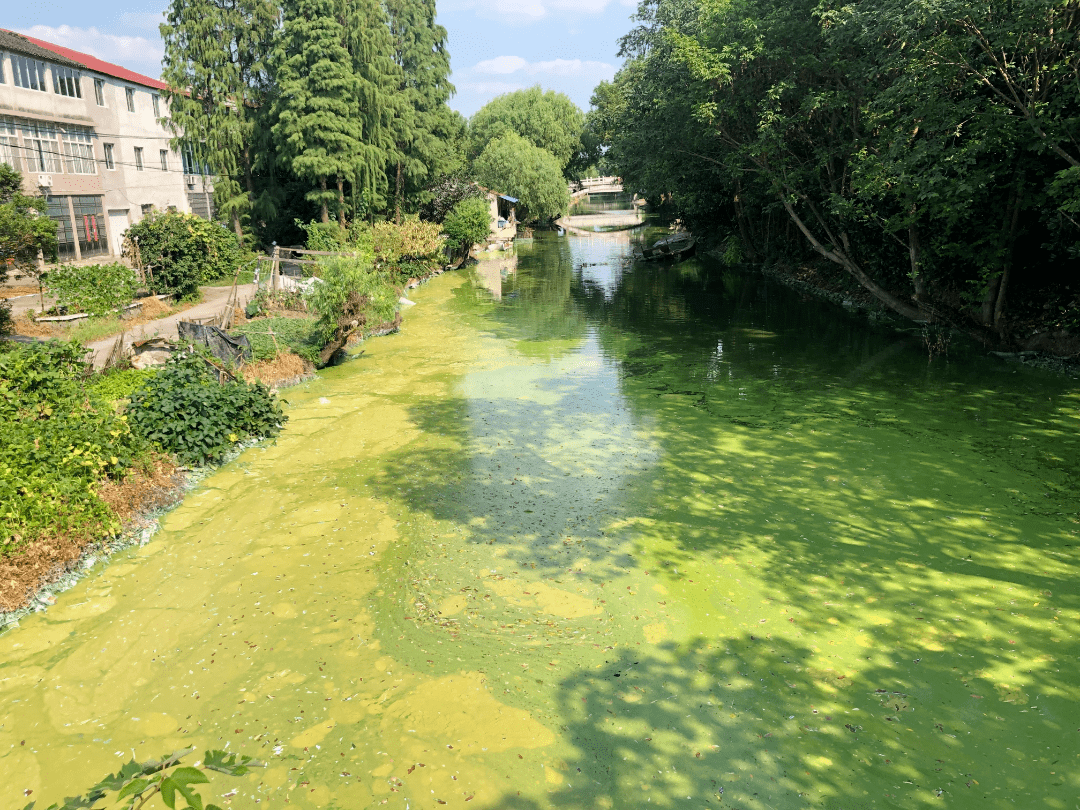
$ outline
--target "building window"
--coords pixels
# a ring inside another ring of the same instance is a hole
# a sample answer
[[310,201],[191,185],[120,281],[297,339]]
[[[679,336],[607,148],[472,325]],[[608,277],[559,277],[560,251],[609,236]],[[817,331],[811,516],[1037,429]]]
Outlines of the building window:
[[105,164],[108,170],[115,170],[114,144],[110,143],[103,144]]
[[144,171],[143,152],[143,147],[135,147],[134,150],[135,158],[135,162],[137,171]]
[[100,79],[94,79],[95,99],[98,106],[105,106],[104,90],[105,84],[104,80]]
[[135,99],[135,90],[132,88],[125,88],[127,110],[130,112],[134,112],[135,110],[134,97]]
[[67,171],[74,174],[96,174],[96,164],[93,151],[93,142],[90,129],[75,125],[65,125],[61,130],[61,136]]
[[160,160],[161,170],[165,172],[169,171],[168,170],[168,150],[160,150]]
[[155,118],[160,118],[160,97],[156,94],[152,94],[152,101],[154,114]]
[[0,163],[5,163],[17,170],[21,169],[18,158],[19,150],[17,135],[17,129],[14,122],[10,119],[0,118]]
[[45,71],[45,63],[22,55],[12,54],[11,59],[15,86],[46,92]]
[[82,98],[81,91],[81,75],[78,71],[71,68],[53,65],[52,70],[54,93],[70,97]]
[[152,214],[153,210],[153,204],[145,203],[141,205],[141,211],[144,218]]
[[4,56],[3,52],[0,52],[0,83],[6,83],[5,73],[4,68]]
[[27,121],[21,125],[24,152],[28,171],[56,173],[62,172],[62,167],[59,155],[61,154],[57,128],[51,125]]

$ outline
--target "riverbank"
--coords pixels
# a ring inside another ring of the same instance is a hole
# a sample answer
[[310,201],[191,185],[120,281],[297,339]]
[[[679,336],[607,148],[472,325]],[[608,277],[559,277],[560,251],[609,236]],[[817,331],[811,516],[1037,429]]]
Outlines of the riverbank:
[[[794,268],[773,264],[746,266],[746,270],[763,275],[773,281],[801,293],[842,307],[848,311],[860,312],[873,324],[886,325],[898,331],[917,336],[927,344],[929,354],[946,354],[951,337],[972,340],[973,334],[957,329],[933,325],[928,328],[904,319],[885,307],[865,289],[848,283],[846,278],[835,272],[826,272],[807,266]],[[984,353],[1002,360],[1080,379],[1080,336],[1055,329],[1053,325],[1032,317],[1023,321],[1023,329],[1030,332],[1028,339],[1016,345],[982,342]],[[720,255],[714,251],[711,255],[719,260]],[[1031,346],[1046,348],[1027,348]]]

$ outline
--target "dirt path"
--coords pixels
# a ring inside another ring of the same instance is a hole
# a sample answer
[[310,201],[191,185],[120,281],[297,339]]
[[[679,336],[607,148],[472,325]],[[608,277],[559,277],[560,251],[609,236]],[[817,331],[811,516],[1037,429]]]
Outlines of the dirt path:
[[[209,317],[220,314],[231,292],[231,287],[202,287],[203,301],[195,306],[178,313],[137,326],[125,335],[125,346],[134,342],[157,336],[173,339],[178,337],[178,322]],[[94,368],[102,368],[116,341],[116,334],[87,344],[87,348],[93,352]],[[237,292],[241,307],[254,295],[255,285],[240,285]]]

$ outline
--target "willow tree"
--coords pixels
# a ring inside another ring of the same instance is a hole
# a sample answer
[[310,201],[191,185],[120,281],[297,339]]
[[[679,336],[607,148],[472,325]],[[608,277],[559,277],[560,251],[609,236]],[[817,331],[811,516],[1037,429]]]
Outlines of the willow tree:
[[251,210],[255,193],[253,175],[255,126],[254,115],[267,89],[267,62],[278,17],[277,5],[271,0],[173,0],[167,14],[167,23],[159,26],[165,47],[162,78],[170,87],[165,92],[169,114],[163,121],[172,133],[171,147],[190,154],[197,163],[212,167],[217,209],[228,218],[239,240],[243,243],[242,221]]
[[284,5],[284,21],[275,54],[278,87],[275,103],[274,137],[282,163],[298,177],[314,186],[305,196],[319,206],[321,222],[328,223],[331,204],[336,201],[339,222],[344,228],[344,184],[368,158],[362,142],[361,97],[366,88],[354,69],[352,55],[346,45],[351,36],[344,25],[341,4],[332,0],[288,0]]
[[452,174],[461,167],[463,157],[458,146],[459,119],[447,104],[455,89],[449,81],[450,60],[446,45],[447,30],[436,23],[436,6],[434,0],[385,0],[393,44],[393,57],[399,71],[393,132],[393,148],[387,170],[394,190],[394,217],[400,220],[407,195],[414,194],[438,178]]
[[405,102],[395,95],[400,81],[400,70],[393,60],[393,45],[386,13],[378,0],[338,0],[338,12],[343,32],[343,44],[349,55],[351,68],[358,84],[356,117],[359,141],[350,177],[354,194],[360,191],[373,207],[382,208],[386,206],[386,179],[385,170],[393,144],[392,128],[396,112]]

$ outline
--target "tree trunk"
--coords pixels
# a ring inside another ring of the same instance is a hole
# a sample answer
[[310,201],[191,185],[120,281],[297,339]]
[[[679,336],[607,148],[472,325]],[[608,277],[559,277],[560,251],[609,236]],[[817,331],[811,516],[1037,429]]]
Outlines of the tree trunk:
[[232,223],[234,231],[237,237],[240,248],[243,249],[244,241],[243,232],[239,213],[234,209],[231,214]]
[[844,268],[866,289],[880,301],[894,311],[908,319],[921,322],[926,320],[925,315],[917,308],[901,300],[880,286],[863,271],[853,259],[844,252],[827,248],[814,236],[786,197],[782,197],[781,201],[789,215],[791,221],[810,243],[814,250],[820,255]]
[[326,177],[320,177],[320,188],[324,193],[320,202],[321,206],[320,217],[320,221],[324,224],[329,224],[329,213],[325,193],[327,190],[327,186]]
[[346,229],[345,207],[344,188],[344,183],[343,178],[339,177],[337,178],[338,200],[338,218],[339,226],[342,230]]
[[757,263],[757,255],[753,245],[752,235],[750,231],[750,227],[741,202],[741,183],[736,183],[736,194],[733,201],[736,212],[738,226],[742,243],[748,260],[753,263]]
[[403,201],[403,169],[401,161],[399,160],[396,167],[395,204],[395,221],[397,225],[401,225]]
[[916,227],[913,223],[909,228],[909,236],[908,240],[911,274],[916,300],[923,301],[926,297],[926,291],[925,278],[921,271],[921,250]]

